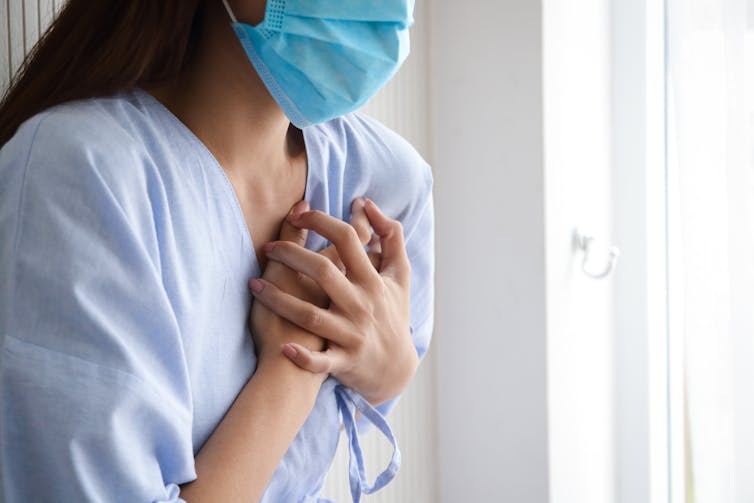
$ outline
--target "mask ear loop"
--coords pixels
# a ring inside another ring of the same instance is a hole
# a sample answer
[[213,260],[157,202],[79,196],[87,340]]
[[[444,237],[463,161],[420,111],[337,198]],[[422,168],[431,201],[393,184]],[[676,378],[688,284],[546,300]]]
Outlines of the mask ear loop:
[[237,20],[231,9],[229,5],[228,0],[222,0],[223,3],[233,23],[237,23]]

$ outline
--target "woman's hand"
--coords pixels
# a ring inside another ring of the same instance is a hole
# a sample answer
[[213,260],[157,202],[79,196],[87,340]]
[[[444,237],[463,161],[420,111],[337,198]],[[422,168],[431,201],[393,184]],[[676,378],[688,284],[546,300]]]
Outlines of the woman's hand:
[[[263,303],[255,302],[252,307],[250,318],[251,329],[257,355],[260,359],[271,354],[279,355],[282,343],[296,342],[302,346],[311,350],[323,350],[326,346],[324,339],[293,324],[269,310]],[[325,308],[329,307],[329,299],[322,289],[311,279],[279,262],[269,260],[262,277],[288,293],[319,307]],[[306,242],[308,231],[292,225],[287,217],[282,223],[279,233],[279,240],[287,242],[303,247]],[[361,241],[365,243],[370,239],[371,233],[370,224],[363,209],[352,216],[351,224],[357,232]],[[333,245],[319,252],[340,268],[344,267]],[[300,201],[292,207],[289,216],[297,215],[309,209],[308,201]],[[376,262],[380,254],[372,252],[369,257]],[[253,291],[255,283],[252,279],[249,284]]]
[[[260,360],[271,354],[279,354],[281,344],[288,341],[293,340],[305,347],[312,350],[320,350],[325,348],[325,341],[321,338],[294,325],[272,312],[260,302],[254,302],[250,313],[250,325],[257,355]],[[273,282],[292,294],[313,304],[322,307],[327,307],[328,300],[325,294],[317,287],[309,282],[300,281],[299,275],[282,264],[269,261],[263,273],[263,277],[268,281]],[[286,219],[282,224],[279,233],[279,240],[302,246],[306,243],[307,230],[295,227]],[[291,210],[289,215],[308,210],[308,201],[299,201]],[[254,284],[252,279],[250,286],[253,290]]]
[[386,217],[371,200],[356,199],[352,206],[352,215],[363,210],[380,239],[381,259],[376,269],[352,226],[318,211],[307,211],[290,215],[288,219],[296,228],[314,230],[333,243],[345,268],[345,274],[328,258],[294,243],[283,241],[268,243],[264,248],[269,260],[281,263],[313,280],[331,300],[328,308],[300,298],[264,279],[258,281],[258,289],[253,291],[257,301],[292,323],[327,340],[329,346],[323,351],[292,340],[283,346],[283,352],[301,367],[315,373],[328,372],[363,395],[372,405],[382,403],[396,396],[405,388],[416,371],[418,358],[411,338],[409,324],[410,264],[406,253],[401,223]]

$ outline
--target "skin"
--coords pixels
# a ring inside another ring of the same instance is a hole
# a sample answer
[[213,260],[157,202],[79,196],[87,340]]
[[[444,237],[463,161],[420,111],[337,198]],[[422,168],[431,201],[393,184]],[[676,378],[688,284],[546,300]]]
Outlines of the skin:
[[314,372],[327,372],[358,391],[372,404],[379,404],[397,395],[407,386],[418,365],[418,358],[411,342],[409,323],[410,264],[405,249],[401,224],[386,217],[372,201],[356,200],[351,211],[364,211],[380,239],[381,254],[379,267],[375,268],[353,228],[318,211],[297,212],[287,220],[298,228],[314,230],[334,243],[346,268],[345,275],[326,257],[284,240],[270,243],[264,247],[268,257],[310,277],[324,290],[331,302],[327,307],[313,305],[283,290],[265,279],[252,280],[252,289],[257,300],[274,312],[310,332],[328,339],[328,349],[314,352],[305,345],[293,342],[285,345],[282,351],[297,364]]
[[[416,370],[417,360],[408,329],[409,267],[400,224],[384,216],[374,204],[361,199],[354,200],[350,225],[310,209],[302,200],[306,182],[307,158],[302,132],[291,125],[254,70],[230,26],[230,22],[220,0],[207,2],[203,32],[195,58],[175,82],[147,90],[191,129],[217,159],[230,180],[246,220],[263,277],[249,280],[256,300],[250,317],[259,365],[211,436],[195,456],[197,479],[181,486],[181,497],[190,502],[259,501],[281,459],[313,407],[319,388],[329,372],[376,404],[400,394]],[[254,25],[263,20],[265,0],[240,0],[229,2],[239,21]],[[303,248],[310,228],[328,238],[335,245],[317,254]],[[369,241],[370,253],[363,251]]]

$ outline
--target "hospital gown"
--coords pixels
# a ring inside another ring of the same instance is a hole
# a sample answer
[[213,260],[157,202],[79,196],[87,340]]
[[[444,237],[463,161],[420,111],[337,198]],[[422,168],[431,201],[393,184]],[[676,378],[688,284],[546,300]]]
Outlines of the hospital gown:
[[[28,119],[0,152],[0,499],[6,502],[87,501],[180,502],[179,485],[195,479],[194,458],[254,371],[257,362],[247,320],[252,298],[247,288],[247,279],[261,275],[245,220],[228,178],[205,146],[173,115],[148,93],[138,89],[117,95],[60,105]],[[423,357],[431,338],[433,311],[433,230],[432,177],[430,168],[408,143],[373,119],[353,114],[303,130],[309,162],[305,193],[311,207],[348,221],[351,201],[360,195],[373,199],[387,215],[402,221],[411,265],[411,330],[418,354]],[[313,410],[280,463],[264,495],[264,502],[316,502],[336,449],[343,417],[334,377],[323,383]],[[305,246],[318,251],[328,244],[312,231]],[[385,415],[393,400],[378,409]]]

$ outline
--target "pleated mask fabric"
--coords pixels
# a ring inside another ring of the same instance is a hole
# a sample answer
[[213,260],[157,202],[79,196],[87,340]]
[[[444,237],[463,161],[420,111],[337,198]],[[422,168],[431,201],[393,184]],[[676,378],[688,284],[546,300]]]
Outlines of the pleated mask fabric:
[[407,57],[410,51],[409,30],[413,23],[414,0],[348,0],[268,0],[264,20],[256,26],[238,22],[228,4],[224,1],[235,31],[247,55],[271,94],[293,124],[299,128],[322,123],[360,108],[393,76]]

